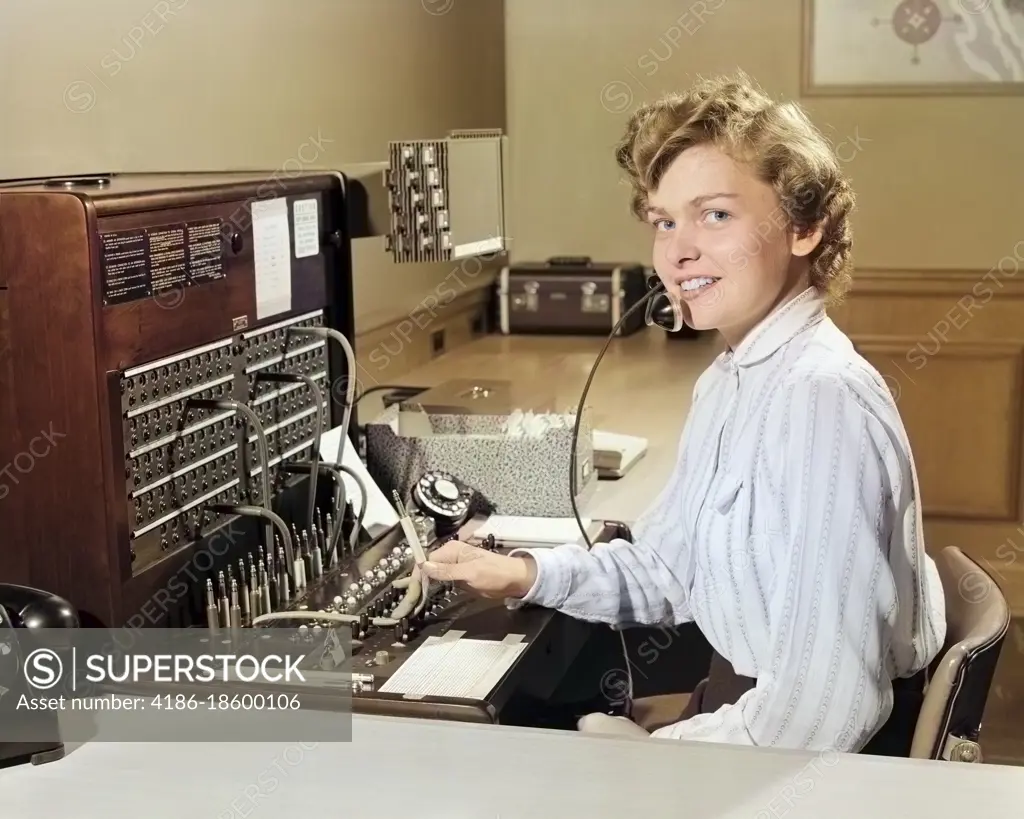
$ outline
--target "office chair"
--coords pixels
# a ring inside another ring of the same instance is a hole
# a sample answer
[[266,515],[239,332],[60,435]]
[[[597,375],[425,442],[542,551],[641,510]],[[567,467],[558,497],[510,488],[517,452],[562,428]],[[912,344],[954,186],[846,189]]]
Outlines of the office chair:
[[[968,762],[981,762],[981,750],[978,742],[984,710],[1002,645],[1010,623],[1009,607],[1003,594],[990,576],[958,548],[950,546],[934,558],[942,582],[946,604],[947,632],[944,648],[931,666],[929,682],[915,727],[909,756],[913,758]],[[679,719],[691,694],[665,694],[634,700],[632,714],[633,722],[602,714],[586,715],[577,727],[585,733],[640,737]]]
[[957,547],[949,546],[934,558],[942,580],[946,603],[947,633],[944,649],[932,665],[930,678],[916,726],[910,753],[911,758],[981,763],[981,750],[978,742],[984,709],[1004,639],[1010,625],[1010,613],[1006,599],[991,577]]

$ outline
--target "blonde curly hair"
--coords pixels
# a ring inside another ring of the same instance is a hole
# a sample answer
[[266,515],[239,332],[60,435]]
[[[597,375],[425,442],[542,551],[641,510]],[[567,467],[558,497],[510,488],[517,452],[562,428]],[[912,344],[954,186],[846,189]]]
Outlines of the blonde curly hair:
[[649,195],[656,190],[669,165],[687,148],[710,143],[754,170],[758,177],[773,188],[790,225],[800,233],[820,226],[822,239],[809,258],[811,282],[832,304],[840,302],[852,283],[852,234],[849,219],[856,200],[833,147],[796,103],[774,101],[742,73],[700,81],[685,94],[671,94],[654,103],[642,106],[632,115],[616,150],[616,162],[626,173],[632,188],[631,210],[638,218],[645,219]]

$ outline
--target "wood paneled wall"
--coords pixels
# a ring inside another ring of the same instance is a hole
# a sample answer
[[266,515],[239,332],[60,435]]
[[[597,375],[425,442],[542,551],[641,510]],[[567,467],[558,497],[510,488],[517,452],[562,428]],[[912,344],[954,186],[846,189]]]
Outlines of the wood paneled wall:
[[896,398],[913,447],[924,501],[924,515],[929,551],[935,552],[949,545],[960,546],[994,576],[1016,610],[1024,611],[1024,510],[1022,478],[1024,450],[1024,276],[1018,275],[1024,263],[1023,241],[990,270],[857,270],[853,292],[831,315],[865,357],[881,371]]

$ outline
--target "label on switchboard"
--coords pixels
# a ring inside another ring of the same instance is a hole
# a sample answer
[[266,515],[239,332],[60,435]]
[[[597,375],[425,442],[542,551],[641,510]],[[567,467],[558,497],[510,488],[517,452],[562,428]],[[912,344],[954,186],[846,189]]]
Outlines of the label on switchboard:
[[131,301],[149,296],[151,292],[149,270],[148,242],[144,230],[114,232],[101,235],[100,261],[103,284],[103,298],[105,303],[111,304]]
[[318,209],[317,198],[293,201],[293,222],[295,255],[297,259],[318,255],[320,251]]
[[100,259],[104,304],[125,303],[223,278],[226,274],[220,219],[170,224],[101,234]]
[[292,303],[291,280],[291,249],[288,204],[285,198],[275,198],[266,200],[256,201],[251,204],[257,320],[289,311]]

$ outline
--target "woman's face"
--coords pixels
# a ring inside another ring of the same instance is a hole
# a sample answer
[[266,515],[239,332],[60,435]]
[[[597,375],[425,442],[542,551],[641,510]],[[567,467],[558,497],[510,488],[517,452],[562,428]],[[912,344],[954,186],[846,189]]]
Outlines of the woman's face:
[[800,237],[789,227],[785,214],[773,189],[713,145],[701,145],[685,150],[666,171],[657,189],[649,197],[647,219],[654,227],[653,267],[670,293],[679,298],[687,324],[699,330],[718,329],[734,349],[750,329],[777,306],[809,286],[807,257],[820,241],[820,232]]

